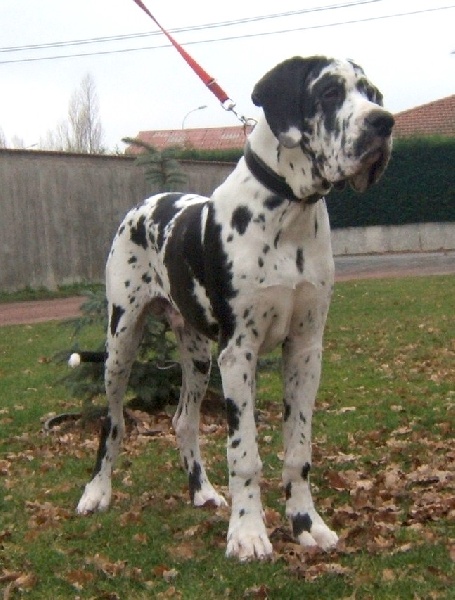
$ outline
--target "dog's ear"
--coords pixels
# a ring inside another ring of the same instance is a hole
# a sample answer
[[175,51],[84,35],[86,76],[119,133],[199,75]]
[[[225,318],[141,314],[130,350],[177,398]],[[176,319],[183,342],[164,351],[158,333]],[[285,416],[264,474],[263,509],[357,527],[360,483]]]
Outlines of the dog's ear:
[[324,57],[317,56],[308,58],[297,57],[291,58],[279,64],[264,75],[254,88],[252,95],[252,100],[255,105],[263,108],[267,122],[273,133],[282,145],[288,148],[292,148],[298,145],[302,139],[304,114],[303,99],[308,77],[310,73],[315,76],[331,61]]

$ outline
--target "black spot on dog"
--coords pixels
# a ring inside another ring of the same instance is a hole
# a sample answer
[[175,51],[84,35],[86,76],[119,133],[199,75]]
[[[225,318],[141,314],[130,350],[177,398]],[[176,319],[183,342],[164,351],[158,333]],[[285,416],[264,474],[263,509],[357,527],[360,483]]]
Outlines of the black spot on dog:
[[302,248],[298,248],[296,252],[296,265],[299,272],[299,273],[303,273],[304,267],[304,261],[303,250]]
[[148,273],[144,273],[142,276],[142,281],[147,284],[151,283],[152,279],[150,275]]
[[238,439],[234,440],[231,444],[231,447],[235,449],[236,448],[240,445],[241,441],[240,439]]
[[228,434],[231,438],[239,428],[240,418],[240,411],[237,405],[231,398],[226,398],[226,406],[228,429]]
[[187,206],[176,218],[171,234],[167,242],[164,260],[168,273],[172,299],[177,305],[184,319],[213,340],[217,337],[218,329],[217,324],[209,322],[209,316],[200,302],[195,290],[195,281],[199,283],[202,287],[206,287],[205,263],[206,259],[202,239],[202,212],[206,204],[202,202]]
[[309,463],[305,463],[302,468],[301,475],[304,480],[307,480],[311,469],[311,465]]
[[153,220],[158,227],[157,246],[160,251],[162,247],[165,239],[165,228],[180,210],[174,204],[185,195],[181,193],[169,193],[159,199],[153,212]]
[[195,460],[192,471],[190,471],[189,476],[189,490],[191,502],[194,502],[194,497],[197,491],[201,490],[202,485],[201,478],[201,467],[199,463]]
[[279,242],[281,234],[281,230],[279,230],[274,239],[274,246],[276,250],[278,247]]
[[264,205],[267,209],[271,211],[275,209],[281,205],[285,200],[283,197],[276,195],[271,195],[273,196],[269,196],[264,202]]
[[130,237],[131,241],[141,247],[145,250],[147,249],[147,234],[145,224],[145,217],[143,214],[138,220],[135,226],[132,226],[130,232]]
[[211,364],[210,361],[204,361],[194,360],[193,358],[193,364],[196,370],[204,375],[208,373],[210,369]]
[[160,276],[156,271],[155,274],[155,281],[159,287],[163,288],[163,282]]
[[286,500],[289,500],[291,498],[292,492],[292,484],[290,481],[285,487],[285,496]]
[[101,426],[100,439],[97,454],[95,465],[92,476],[93,477],[100,472],[102,463],[107,451],[106,444],[108,438],[111,433],[111,419],[109,416],[102,420]]
[[116,334],[119,322],[122,316],[125,312],[125,309],[118,305],[114,304],[112,308],[112,313],[110,323],[110,330],[112,335]]
[[298,514],[291,518],[292,526],[292,530],[294,537],[298,538],[304,531],[309,532],[311,531],[312,521],[310,517],[307,513],[303,514]]
[[244,334],[239,334],[239,336],[237,337],[235,342],[237,347],[240,347],[242,345],[242,341],[245,336]]
[[136,256],[134,255],[130,257],[127,262],[129,263],[127,264],[135,264],[137,261],[138,260]]
[[222,243],[222,225],[216,221],[214,205],[209,205],[204,238],[204,254],[206,258],[205,267],[207,293],[211,303],[212,309],[219,326],[219,345],[220,351],[225,347],[228,341],[232,336],[235,329],[235,316],[229,301],[239,293],[232,285],[232,264],[229,260]]
[[291,412],[291,406],[287,403],[285,403],[284,406],[284,414],[283,418],[285,422],[287,422],[290,416]]
[[251,220],[253,215],[247,206],[242,205],[237,207],[234,211],[232,215],[231,222],[231,227],[237,231],[241,236],[245,233]]

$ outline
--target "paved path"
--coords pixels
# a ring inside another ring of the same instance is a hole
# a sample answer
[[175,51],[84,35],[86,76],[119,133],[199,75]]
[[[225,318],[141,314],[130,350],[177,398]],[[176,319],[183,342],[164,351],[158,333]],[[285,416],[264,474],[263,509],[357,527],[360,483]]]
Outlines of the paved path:
[[336,280],[371,278],[397,277],[414,276],[439,275],[455,274],[455,251],[448,252],[408,253],[399,254],[363,255],[337,257],[335,261],[336,267]]
[[62,320],[77,317],[80,313],[80,305],[86,301],[86,297],[80,296],[61,299],[46,300],[40,301],[31,301],[8,303],[0,303],[0,326],[20,324],[29,324],[43,322],[51,320]]
[[[364,255],[339,257],[335,259],[337,281],[372,278],[397,277],[431,275],[455,274],[455,252],[435,252],[418,254],[408,253],[404,254]],[[0,325],[28,324],[42,322],[50,320],[61,320],[75,317],[80,314],[80,306],[87,299],[83,297],[72,297],[63,299],[8,303],[0,304]]]

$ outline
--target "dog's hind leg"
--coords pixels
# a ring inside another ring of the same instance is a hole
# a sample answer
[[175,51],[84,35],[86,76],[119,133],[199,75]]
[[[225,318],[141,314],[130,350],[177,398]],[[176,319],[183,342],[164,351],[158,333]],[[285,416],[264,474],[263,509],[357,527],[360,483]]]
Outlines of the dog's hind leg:
[[182,369],[182,383],[179,404],[173,419],[173,423],[183,465],[188,475],[190,496],[192,503],[196,506],[202,506],[210,504],[217,506],[227,506],[226,500],[219,494],[215,490],[208,479],[201,456],[199,444],[199,431],[200,409],[209,381],[211,365],[211,344],[209,339],[197,332],[191,327],[182,321],[174,322],[170,319],[171,326],[176,336],[179,349]]
[[103,425],[99,445],[96,463],[91,481],[86,486],[77,508],[78,514],[85,514],[98,510],[106,510],[110,503],[112,490],[111,477],[113,466],[118,455],[124,432],[123,405],[123,400],[135,355],[142,336],[145,312],[137,307],[133,309],[129,307],[124,308],[120,305],[111,302],[109,308],[109,326],[107,336],[107,355],[105,367],[105,384],[108,403],[108,415]]

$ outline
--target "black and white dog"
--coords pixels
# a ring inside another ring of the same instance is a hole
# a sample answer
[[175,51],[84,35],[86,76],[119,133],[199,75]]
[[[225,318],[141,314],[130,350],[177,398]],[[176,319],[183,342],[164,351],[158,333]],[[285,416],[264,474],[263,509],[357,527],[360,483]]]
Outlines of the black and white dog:
[[334,280],[329,223],[324,197],[331,189],[347,182],[362,193],[382,174],[390,157],[393,116],[382,108],[382,96],[355,63],[318,56],[308,58],[294,57],[276,66],[255,85],[252,98],[264,113],[249,137],[244,154],[234,171],[210,198],[180,193],[160,193],[128,212],[114,240],[106,268],[109,319],[105,380],[110,412],[101,438],[96,467],[76,510],[82,514],[107,508],[111,499],[111,473],[124,432],[122,401],[147,310],[167,319],[176,336],[181,356],[183,379],[179,404],[173,421],[182,461],[188,474],[191,499],[195,506],[227,504],[210,484],[202,461],[198,439],[200,405],[206,391],[211,363],[211,340],[219,341],[219,362],[227,410],[229,487],[232,505],[227,541],[227,555],[243,560],[269,557],[273,550],[266,532],[260,495],[261,468],[254,415],[256,365],[258,356],[282,344],[285,394],[283,416],[284,456],[283,481],[286,497],[286,512],[294,535],[303,546],[334,547],[338,536],[326,526],[314,507],[309,485],[312,413],[320,377],[323,332]]

